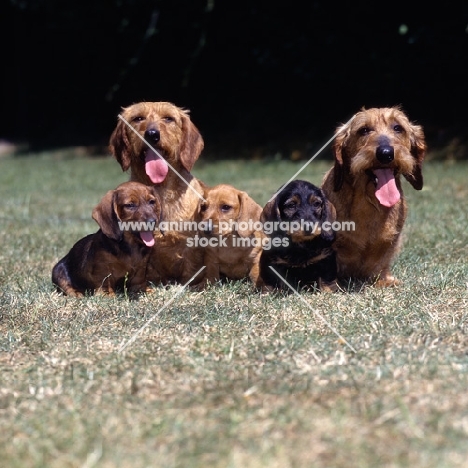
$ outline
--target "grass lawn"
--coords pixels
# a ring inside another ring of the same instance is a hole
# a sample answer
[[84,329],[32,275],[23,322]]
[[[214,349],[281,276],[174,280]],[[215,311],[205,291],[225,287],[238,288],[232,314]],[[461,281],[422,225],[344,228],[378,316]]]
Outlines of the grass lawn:
[[[332,294],[304,293],[305,304],[294,295],[260,295],[246,282],[215,285],[203,292],[184,291],[166,309],[160,309],[180,291],[178,287],[159,288],[139,300],[99,297],[76,299],[56,295],[50,280],[51,268],[79,238],[98,229],[90,213],[105,192],[128,178],[110,157],[88,159],[53,153],[0,159],[0,465],[6,467],[281,467],[468,467],[468,163],[426,162],[424,190],[416,192],[404,181],[409,208],[404,247],[393,269],[404,285],[384,290],[369,287]],[[199,160],[193,173],[210,185],[225,182],[247,191],[261,205],[304,164],[285,161],[232,161],[206,162]],[[298,177],[318,184],[332,162],[314,161]],[[152,318],[150,325],[121,353],[118,349]],[[355,353],[320,319],[319,313],[351,344]]]

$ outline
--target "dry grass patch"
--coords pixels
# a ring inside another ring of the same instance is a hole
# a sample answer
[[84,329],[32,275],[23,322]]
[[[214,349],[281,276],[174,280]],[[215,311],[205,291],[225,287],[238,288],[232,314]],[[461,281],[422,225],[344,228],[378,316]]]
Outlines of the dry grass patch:
[[[91,221],[74,221],[66,216],[86,217],[104,191],[125,179],[108,160],[91,160],[82,166],[72,159],[58,163],[44,156],[28,159],[28,171],[16,160],[6,161],[10,168],[0,175],[0,186],[5,204],[0,213],[8,221],[0,234],[3,248],[0,255],[0,455],[5,467],[151,466],[178,467],[298,467],[302,466],[347,467],[461,467],[466,465],[468,428],[468,325],[468,275],[466,239],[466,195],[462,190],[468,173],[467,166],[428,165],[426,171],[427,189],[420,193],[408,193],[410,208],[405,247],[394,269],[403,282],[403,287],[382,290],[349,284],[338,294],[305,293],[306,306],[294,294],[260,295],[244,282],[217,284],[201,293],[184,291],[168,308],[161,310],[179,291],[178,287],[154,288],[153,293],[131,302],[124,297],[66,298],[55,294],[49,280],[52,264],[80,237],[96,229]],[[228,174],[240,189],[256,188],[260,204],[269,197],[256,178],[270,176],[271,194],[280,184],[279,177],[296,172],[297,164],[280,162],[258,174],[256,164],[227,162],[201,167],[198,176],[212,184]],[[316,182],[328,166],[322,162],[310,166],[304,177]],[[320,319],[321,315],[353,346],[355,353]],[[151,324],[122,352],[118,351],[151,319]],[[69,175],[87,173],[86,190]],[[56,200],[63,204],[61,222],[54,218]],[[27,178],[20,191],[11,176]],[[44,185],[37,181],[40,167]]]

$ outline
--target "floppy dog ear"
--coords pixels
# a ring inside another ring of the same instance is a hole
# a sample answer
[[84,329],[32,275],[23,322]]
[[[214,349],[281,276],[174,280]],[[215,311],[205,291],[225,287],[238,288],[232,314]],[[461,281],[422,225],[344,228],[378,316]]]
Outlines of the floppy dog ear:
[[275,197],[265,205],[261,213],[260,217],[260,221],[263,223],[270,221],[276,221],[281,222],[278,201],[278,196]]
[[423,131],[421,126],[415,125],[410,125],[411,153],[416,160],[416,164],[412,173],[405,176],[409,183],[417,190],[421,190],[423,186],[422,165],[426,152],[427,148]]
[[333,147],[333,152],[335,161],[333,175],[334,173],[334,191],[339,191],[342,187],[344,179],[345,173],[346,154],[345,145],[347,139],[349,135],[349,123],[338,128],[336,131],[335,141]]
[[[241,223],[246,223],[252,227],[255,222],[259,221],[262,212],[262,208],[245,192],[240,192],[238,197],[239,199],[239,205],[240,207],[238,219],[238,225]],[[254,229],[246,229],[244,230],[238,229],[238,234],[242,237],[247,237],[251,235],[254,231]]]
[[110,139],[109,148],[111,153],[121,166],[123,171],[127,171],[129,169],[131,162],[131,152],[130,143],[127,132],[126,124],[120,119],[119,120],[116,127],[111,135]]
[[188,171],[190,171],[199,157],[204,147],[204,142],[202,136],[196,127],[192,122],[186,112],[182,111],[181,110],[182,118],[183,141],[181,143],[180,160],[184,168]]
[[[334,206],[324,195],[323,198],[324,202],[323,204],[321,220],[321,225],[327,221],[331,226],[335,220],[336,222],[336,211]],[[335,234],[334,230],[332,230],[330,225],[330,229],[327,230],[321,229],[321,238],[327,241],[331,241],[335,240]]]
[[99,203],[93,210],[92,217],[100,227],[103,233],[108,237],[115,240],[119,241],[123,238],[123,233],[118,224],[119,220],[116,213],[116,206],[115,204],[116,200],[115,190],[109,190]]
[[[205,212],[207,207],[206,202],[200,199],[197,204],[196,210],[194,214],[194,220],[198,223],[204,220],[204,213]],[[206,200],[206,192],[204,192],[203,196]]]

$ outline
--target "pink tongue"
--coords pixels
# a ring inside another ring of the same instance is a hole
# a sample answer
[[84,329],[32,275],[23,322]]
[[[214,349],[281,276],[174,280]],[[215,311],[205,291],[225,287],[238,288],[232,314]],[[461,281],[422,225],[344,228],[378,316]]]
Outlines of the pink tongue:
[[377,187],[375,193],[377,199],[382,205],[387,207],[391,207],[397,203],[400,199],[400,193],[397,189],[394,176],[393,169],[375,169],[373,171],[377,179]]
[[145,231],[141,231],[140,234],[141,239],[142,239],[146,246],[150,247],[154,245],[155,241],[152,232]]
[[166,162],[162,159],[152,150],[149,147],[145,155],[145,169],[146,173],[150,179],[154,183],[161,183],[165,178],[168,172],[168,166]]

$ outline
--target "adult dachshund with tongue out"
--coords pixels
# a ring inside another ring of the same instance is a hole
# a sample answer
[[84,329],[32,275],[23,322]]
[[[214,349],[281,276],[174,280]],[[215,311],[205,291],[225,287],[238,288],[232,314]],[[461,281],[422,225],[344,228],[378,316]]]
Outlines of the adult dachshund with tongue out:
[[100,228],[96,233],[88,235],[77,242],[68,253],[54,267],[52,273],[52,281],[57,287],[58,291],[70,296],[79,297],[97,292],[112,295],[119,291],[134,294],[147,291],[146,269],[155,240],[153,236],[153,229],[161,222],[161,204],[158,196],[153,188],[134,182],[127,182],[120,185],[114,190],[109,190],[92,212],[92,216]]
[[[188,226],[188,229],[166,229],[164,235],[156,231],[157,243],[148,266],[148,279],[154,284],[176,282],[184,284],[203,266],[203,252],[201,248],[188,248],[187,243],[188,239],[196,235],[193,223],[198,213],[199,201],[203,200],[204,184],[190,173],[204,146],[202,137],[190,118],[188,112],[168,102],[139,102],[123,109],[115,129],[110,138],[110,150],[124,171],[130,170],[131,180],[155,187],[163,205],[165,220],[168,226]],[[201,274],[190,283],[193,285],[204,280]]]
[[422,164],[426,151],[425,137],[421,126],[411,123],[400,107],[364,109],[356,114],[348,123],[337,128],[334,146],[335,166],[326,173],[322,185],[323,190],[336,209],[338,222],[353,221],[355,225],[355,231],[338,231],[334,246],[337,253],[338,278],[351,278],[374,282],[376,286],[389,286],[396,285],[400,282],[391,275],[391,263],[400,249],[402,229],[407,215],[407,206],[403,194],[401,180],[402,175],[417,191],[423,188]]

